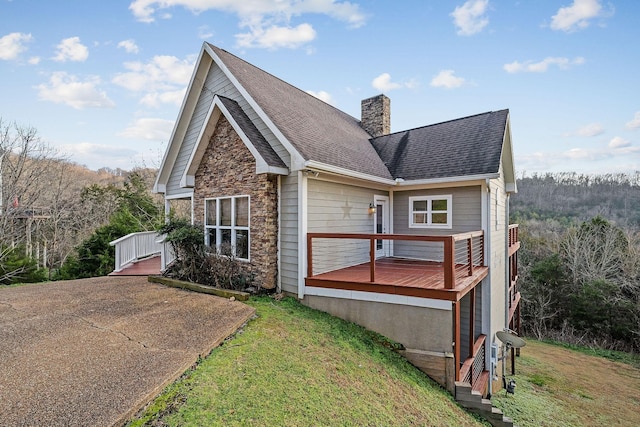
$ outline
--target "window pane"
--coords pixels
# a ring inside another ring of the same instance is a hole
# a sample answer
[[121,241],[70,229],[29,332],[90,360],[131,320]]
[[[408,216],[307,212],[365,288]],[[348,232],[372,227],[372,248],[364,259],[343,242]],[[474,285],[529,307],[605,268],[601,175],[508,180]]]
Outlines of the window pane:
[[437,200],[433,200],[432,203],[432,210],[437,211],[446,211],[447,209],[447,202],[449,202],[445,199],[441,199]]
[[235,215],[236,215],[235,222],[236,226],[248,227],[249,209],[249,197],[242,197],[240,198],[236,198]]
[[413,201],[413,211],[426,211],[427,209],[427,201],[425,200],[421,200],[419,201]]
[[216,224],[216,200],[208,200],[205,202],[206,216],[206,225],[210,225],[215,226]]
[[248,259],[249,245],[249,230],[236,230],[236,257],[244,259]]
[[426,214],[414,214],[413,216],[414,220],[414,224],[426,224]]
[[216,243],[216,229],[212,228],[206,230],[207,241],[206,239],[206,241],[208,246],[213,247],[215,247]]
[[432,223],[435,224],[447,224],[447,214],[445,213],[433,213],[432,216]]
[[221,203],[220,212],[220,225],[225,226],[231,226],[232,212],[231,205],[232,199],[227,198],[225,199],[220,199],[220,205]]
[[229,229],[222,229],[220,230],[221,238],[221,242],[219,250],[221,254],[226,255],[232,255],[231,234],[231,230]]

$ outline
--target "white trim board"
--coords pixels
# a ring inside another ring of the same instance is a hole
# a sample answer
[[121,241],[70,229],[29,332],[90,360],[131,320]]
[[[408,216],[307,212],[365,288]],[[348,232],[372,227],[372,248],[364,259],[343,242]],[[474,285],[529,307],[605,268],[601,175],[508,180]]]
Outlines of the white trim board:
[[436,309],[448,311],[452,311],[452,303],[449,301],[398,295],[337,289],[328,288],[312,287],[307,286],[305,289],[305,295],[364,301],[394,304]]

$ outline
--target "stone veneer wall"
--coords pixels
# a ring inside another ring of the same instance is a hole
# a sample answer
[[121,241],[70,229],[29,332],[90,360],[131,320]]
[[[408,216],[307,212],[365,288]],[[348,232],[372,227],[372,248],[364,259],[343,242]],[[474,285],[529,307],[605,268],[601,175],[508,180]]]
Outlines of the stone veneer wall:
[[204,227],[204,199],[211,198],[244,195],[250,195],[250,263],[244,263],[244,268],[255,275],[256,284],[268,289],[276,288],[277,281],[277,247],[278,229],[277,206],[278,201],[276,176],[267,174],[256,174],[256,162],[252,155],[225,117],[221,116],[195,175],[194,204],[195,223]]

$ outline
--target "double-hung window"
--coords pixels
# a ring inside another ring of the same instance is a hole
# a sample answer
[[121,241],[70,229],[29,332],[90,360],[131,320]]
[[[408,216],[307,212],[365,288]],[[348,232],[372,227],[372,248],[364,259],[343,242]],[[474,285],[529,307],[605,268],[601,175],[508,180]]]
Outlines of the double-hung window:
[[250,235],[249,230],[249,221],[250,203],[249,196],[235,196],[231,197],[214,198],[205,200],[205,243],[211,247],[215,247],[218,252],[227,255],[232,255],[241,260],[249,260]]
[[409,198],[409,228],[452,228],[452,195],[439,195],[437,196],[418,196]]

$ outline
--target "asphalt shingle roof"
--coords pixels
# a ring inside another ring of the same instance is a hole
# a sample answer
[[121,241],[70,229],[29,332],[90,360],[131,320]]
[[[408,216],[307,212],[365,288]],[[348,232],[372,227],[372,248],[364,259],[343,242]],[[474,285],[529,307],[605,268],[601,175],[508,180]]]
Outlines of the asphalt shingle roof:
[[358,120],[309,94],[217,47],[210,45],[230,71],[287,139],[306,160],[311,160],[374,176],[391,179],[391,175],[369,141],[370,135],[360,127]]
[[[488,174],[497,173],[499,169],[506,126],[508,118],[508,110],[485,113],[373,138],[360,125],[359,120],[249,63],[213,45],[209,45],[231,73],[305,160],[310,160],[373,176],[389,179],[402,178],[406,181]],[[224,105],[231,101],[234,117],[239,117],[246,134],[269,156],[268,162],[276,161],[267,150],[269,145],[244,113],[238,104],[227,99]]]
[[284,162],[277,154],[242,109],[237,102],[228,98],[222,96],[218,96],[222,103],[227,109],[247,137],[269,166],[286,168],[286,164]]
[[497,173],[499,169],[508,114],[508,109],[494,112],[489,112],[374,138],[371,142],[394,178],[402,178],[406,180],[428,179]]

